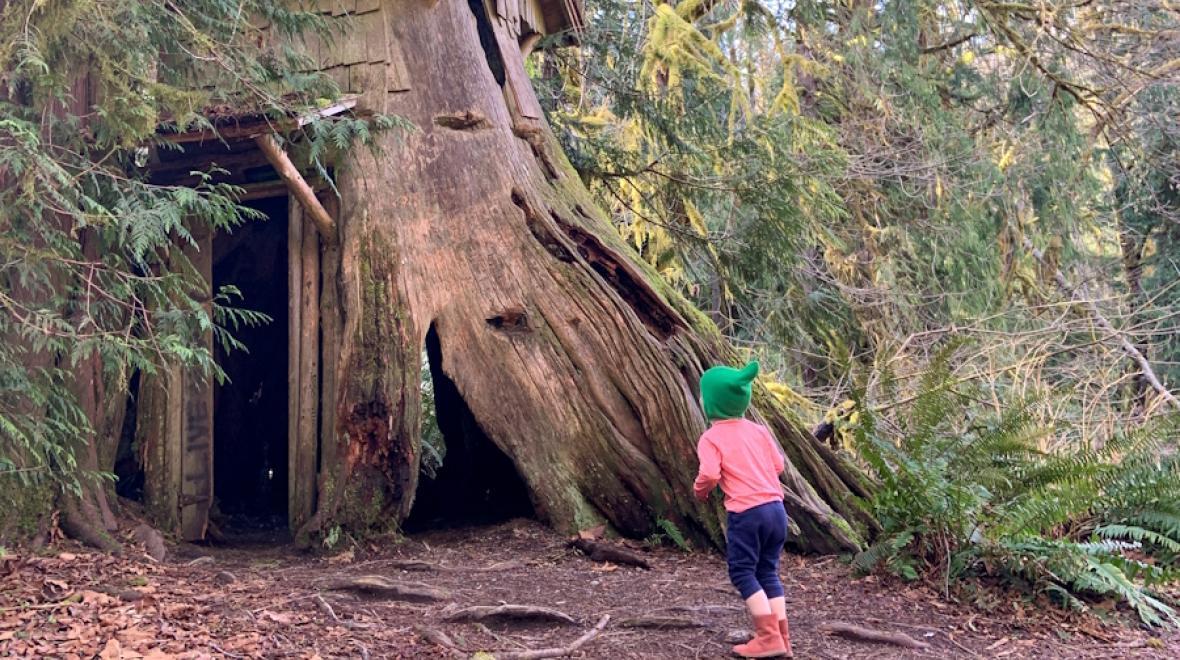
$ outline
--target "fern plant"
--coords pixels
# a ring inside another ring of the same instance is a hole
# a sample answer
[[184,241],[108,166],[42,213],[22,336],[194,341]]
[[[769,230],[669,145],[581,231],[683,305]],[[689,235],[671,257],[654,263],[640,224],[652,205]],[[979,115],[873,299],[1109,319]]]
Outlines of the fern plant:
[[946,349],[932,362],[913,401],[905,409],[900,434],[883,434],[872,411],[862,406],[854,434],[859,456],[881,483],[872,503],[884,530],[875,543],[854,557],[854,566],[863,571],[882,569],[912,580],[924,572],[939,573],[946,588],[957,579],[985,575],[1003,578],[1012,586],[1026,587],[1070,608],[1085,609],[1089,597],[1113,598],[1131,607],[1146,624],[1180,624],[1176,609],[1157,589],[1180,580],[1180,459],[1161,450],[1175,438],[1176,420],[1166,418],[1105,441],[1098,449],[1053,453],[1040,450],[1040,442],[1049,432],[1037,426],[1027,402],[1014,405],[995,419],[973,413],[969,396],[956,390],[949,366],[952,349]]

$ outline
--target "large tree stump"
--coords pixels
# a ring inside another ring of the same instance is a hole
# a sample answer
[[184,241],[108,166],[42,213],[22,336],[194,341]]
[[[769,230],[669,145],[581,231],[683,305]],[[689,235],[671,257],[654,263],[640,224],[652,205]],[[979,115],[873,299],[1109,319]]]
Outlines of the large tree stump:
[[[386,137],[379,156],[358,150],[341,177],[339,272],[326,283],[342,314],[340,352],[335,364],[334,437],[325,437],[323,455],[337,458],[321,474],[319,510],[302,531],[307,534],[340,523],[357,527],[406,518],[414,501],[419,469],[419,388],[422,350],[429,330],[437,333],[442,371],[453,381],[480,430],[509,457],[526,484],[538,517],[567,533],[605,521],[624,535],[645,536],[664,518],[695,539],[721,542],[720,501],[699,504],[692,498],[696,440],[705,427],[695,387],[700,373],[713,363],[738,361],[712,323],[662,282],[620,239],[562,154],[548,127],[529,110],[535,102],[516,42],[504,37],[498,18],[479,1],[385,2],[388,37],[405,57],[410,89],[388,94],[388,110],[416,124],[417,132]],[[845,521],[871,525],[854,500],[863,490],[856,476],[759,390],[755,414],[770,424],[791,460],[784,481],[790,514],[804,533],[791,541],[800,549],[828,552],[856,547],[861,535]]]

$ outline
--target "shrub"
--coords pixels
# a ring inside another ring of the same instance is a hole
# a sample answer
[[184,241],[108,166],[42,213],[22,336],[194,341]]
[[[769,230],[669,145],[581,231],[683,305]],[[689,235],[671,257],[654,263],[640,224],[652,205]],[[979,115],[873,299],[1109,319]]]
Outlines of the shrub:
[[886,436],[873,412],[861,405],[854,433],[857,452],[880,484],[871,504],[884,529],[872,545],[854,557],[854,566],[863,571],[882,569],[911,580],[923,573],[939,573],[947,590],[953,581],[972,576],[999,577],[1012,586],[1026,587],[1068,607],[1085,610],[1087,598],[1113,598],[1131,607],[1146,624],[1180,624],[1175,608],[1156,589],[1180,580],[1180,459],[1164,448],[1175,440],[1176,419],[1164,418],[1105,441],[1098,448],[1047,452],[1039,447],[1050,430],[1038,427],[1027,403],[1013,405],[996,418],[973,413],[969,397],[955,391],[945,352],[936,359],[902,418],[901,428]]

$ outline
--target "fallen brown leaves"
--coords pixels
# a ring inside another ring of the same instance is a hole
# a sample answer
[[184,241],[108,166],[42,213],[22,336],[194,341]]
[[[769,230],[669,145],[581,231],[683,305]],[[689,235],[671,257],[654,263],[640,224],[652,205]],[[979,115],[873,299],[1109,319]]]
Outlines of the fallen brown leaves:
[[[572,652],[579,657],[621,660],[728,657],[729,646],[749,634],[740,601],[726,583],[724,560],[718,556],[649,549],[652,571],[615,563],[592,563],[559,536],[532,522],[517,522],[485,528],[458,530],[353,549],[330,558],[301,554],[282,547],[204,548],[171,546],[164,562],[130,550],[117,558],[62,545],[52,553],[0,557],[0,657],[91,659],[236,658],[434,658],[487,651],[496,657],[539,658]],[[1066,618],[1006,600],[988,611],[941,599],[937,589],[874,577],[857,579],[837,560],[785,556],[782,567],[797,657],[973,657],[1172,658],[1180,641],[1173,634],[1141,633],[1088,618]],[[908,637],[929,645],[928,649],[888,648],[821,632],[832,620]],[[443,600],[377,598],[363,589],[330,590],[332,584],[358,584],[368,586],[429,588],[443,595]],[[553,610],[566,617],[519,615]],[[594,625],[610,613],[610,625]]]
[[[11,556],[4,559],[8,573],[0,577],[0,657],[57,657],[69,660],[100,658],[104,660],[145,659],[261,658],[279,654],[310,659],[320,639],[329,644],[348,629],[342,626],[322,630],[300,600],[277,598],[265,573],[254,573],[248,581],[227,585],[217,579],[219,572],[215,561],[186,564],[160,564],[150,559],[68,551],[54,556]],[[256,610],[251,608],[262,600],[266,605]]]

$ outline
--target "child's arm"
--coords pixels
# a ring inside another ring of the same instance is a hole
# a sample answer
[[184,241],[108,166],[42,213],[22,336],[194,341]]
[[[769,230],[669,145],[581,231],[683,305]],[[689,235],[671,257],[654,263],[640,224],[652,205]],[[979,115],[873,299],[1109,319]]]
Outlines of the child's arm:
[[700,465],[697,478],[694,483],[694,496],[701,501],[707,500],[709,495],[720,479],[720,453],[714,443],[703,437],[699,441],[697,451]]

